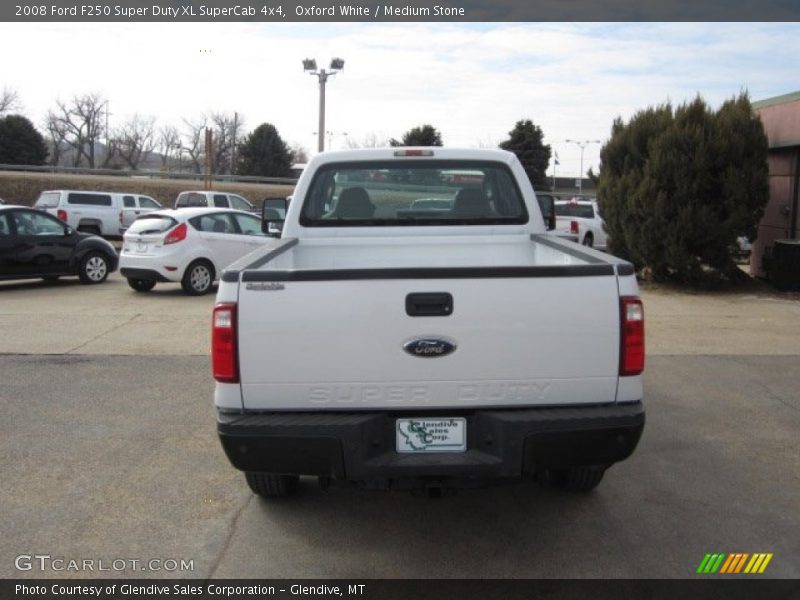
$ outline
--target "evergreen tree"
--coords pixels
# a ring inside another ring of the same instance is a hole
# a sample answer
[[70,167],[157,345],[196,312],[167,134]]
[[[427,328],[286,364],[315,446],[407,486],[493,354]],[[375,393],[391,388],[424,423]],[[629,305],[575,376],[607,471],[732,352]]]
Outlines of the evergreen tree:
[[514,153],[522,165],[531,183],[535,189],[542,189],[547,187],[546,171],[551,155],[551,147],[543,143],[543,131],[529,119],[518,121],[515,126],[509,133],[509,139],[500,144],[500,148]]
[[394,147],[403,146],[442,146],[443,144],[440,132],[431,125],[425,124],[421,126],[413,128],[403,135],[402,142],[393,138],[389,140],[389,145]]
[[712,111],[700,97],[675,109],[669,104],[640,111],[626,125],[618,118],[613,124],[611,138],[601,151],[598,192],[610,237],[610,250],[631,260],[639,267],[648,267],[657,280],[671,278],[684,281],[699,281],[711,274],[737,279],[743,276],[731,256],[731,250],[740,234],[753,238],[768,198],[767,140],[761,122],[754,113],[747,95],[743,94],[724,103],[718,111]]
[[238,173],[242,175],[248,175],[270,177],[289,177],[290,169],[292,162],[292,154],[287,144],[283,141],[275,127],[268,123],[263,123],[247,136],[238,151]]
[[19,115],[10,115],[0,118],[0,164],[29,165],[43,165],[47,159],[48,153],[43,137],[26,117]]

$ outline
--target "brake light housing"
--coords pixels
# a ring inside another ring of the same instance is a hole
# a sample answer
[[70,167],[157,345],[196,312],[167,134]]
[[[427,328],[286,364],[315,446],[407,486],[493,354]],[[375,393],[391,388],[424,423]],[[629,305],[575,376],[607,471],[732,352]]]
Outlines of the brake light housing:
[[434,156],[434,151],[429,149],[421,149],[418,148],[414,149],[409,149],[397,150],[393,153],[395,157],[429,157]]
[[184,240],[187,237],[188,227],[186,223],[182,223],[175,227],[165,236],[164,241],[164,245],[174,244]]
[[645,338],[643,305],[640,298],[633,296],[622,296],[620,300],[620,349],[619,376],[632,376],[642,374],[645,364]]
[[237,305],[233,303],[221,303],[214,306],[212,318],[212,342],[211,346],[212,362],[212,372],[215,380],[222,383],[239,383],[239,370],[237,346]]
[[57,211],[57,218],[63,222],[67,222],[68,220],[68,215],[66,211],[67,210],[59,209]]
[[574,234],[578,234],[579,232],[579,225],[577,221],[573,220],[570,223],[570,233]]

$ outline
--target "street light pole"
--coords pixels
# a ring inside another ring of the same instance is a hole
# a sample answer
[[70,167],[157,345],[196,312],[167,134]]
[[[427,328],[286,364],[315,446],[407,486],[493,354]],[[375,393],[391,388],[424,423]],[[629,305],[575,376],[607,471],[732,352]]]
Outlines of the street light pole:
[[316,59],[303,59],[304,70],[310,74],[318,77],[319,85],[319,111],[318,134],[318,151],[323,153],[325,142],[325,93],[326,83],[329,77],[334,75],[344,68],[344,60],[339,58],[335,58],[331,60],[328,72],[324,69],[317,70]]
[[573,143],[579,146],[581,151],[580,158],[579,190],[579,195],[583,196],[582,195],[582,182],[584,174],[583,167],[584,151],[587,145],[594,143],[601,143],[601,140],[590,140],[580,141],[568,139],[564,141],[568,143]]
[[323,153],[324,147],[325,117],[325,92],[328,75],[324,68],[318,73],[319,81],[319,103],[318,144],[318,151]]

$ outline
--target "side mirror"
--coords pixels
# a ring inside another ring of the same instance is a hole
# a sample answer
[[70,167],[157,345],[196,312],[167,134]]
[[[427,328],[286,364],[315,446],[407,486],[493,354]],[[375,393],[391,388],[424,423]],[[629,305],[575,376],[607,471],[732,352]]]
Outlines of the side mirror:
[[549,195],[536,196],[548,231],[556,229],[555,200],[553,196]]
[[[267,235],[279,237],[282,231],[285,219],[286,207],[286,198],[280,198],[278,199],[265,199],[262,209],[262,232]],[[282,202],[282,206],[277,208],[275,206],[278,201]]]

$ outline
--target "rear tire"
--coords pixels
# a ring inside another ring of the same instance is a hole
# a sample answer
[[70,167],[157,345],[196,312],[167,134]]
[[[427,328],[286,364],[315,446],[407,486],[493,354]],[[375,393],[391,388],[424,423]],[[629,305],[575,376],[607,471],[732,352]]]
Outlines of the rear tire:
[[78,226],[78,231],[98,236],[101,236],[101,231],[99,227],[95,226]]
[[264,498],[276,498],[290,496],[296,491],[299,481],[299,476],[295,475],[288,475],[258,472],[245,472],[246,479],[249,487],[256,494]]
[[207,260],[200,259],[191,263],[187,268],[182,279],[181,284],[184,291],[190,295],[203,295],[207,293],[211,290],[213,283],[215,274],[213,265]]
[[575,467],[568,469],[553,471],[551,473],[551,479],[557,488],[570,492],[587,492],[597,487],[604,475],[606,467],[582,466],[584,467]]
[[587,233],[584,238],[582,244],[585,246],[589,247],[593,247],[593,236],[591,233]]
[[138,292],[147,292],[151,290],[155,287],[156,283],[155,281],[142,279],[128,278],[127,281],[129,286],[134,290]]
[[78,273],[81,283],[86,284],[97,284],[105,281],[110,271],[110,262],[108,256],[100,252],[93,251],[88,253],[81,259]]

